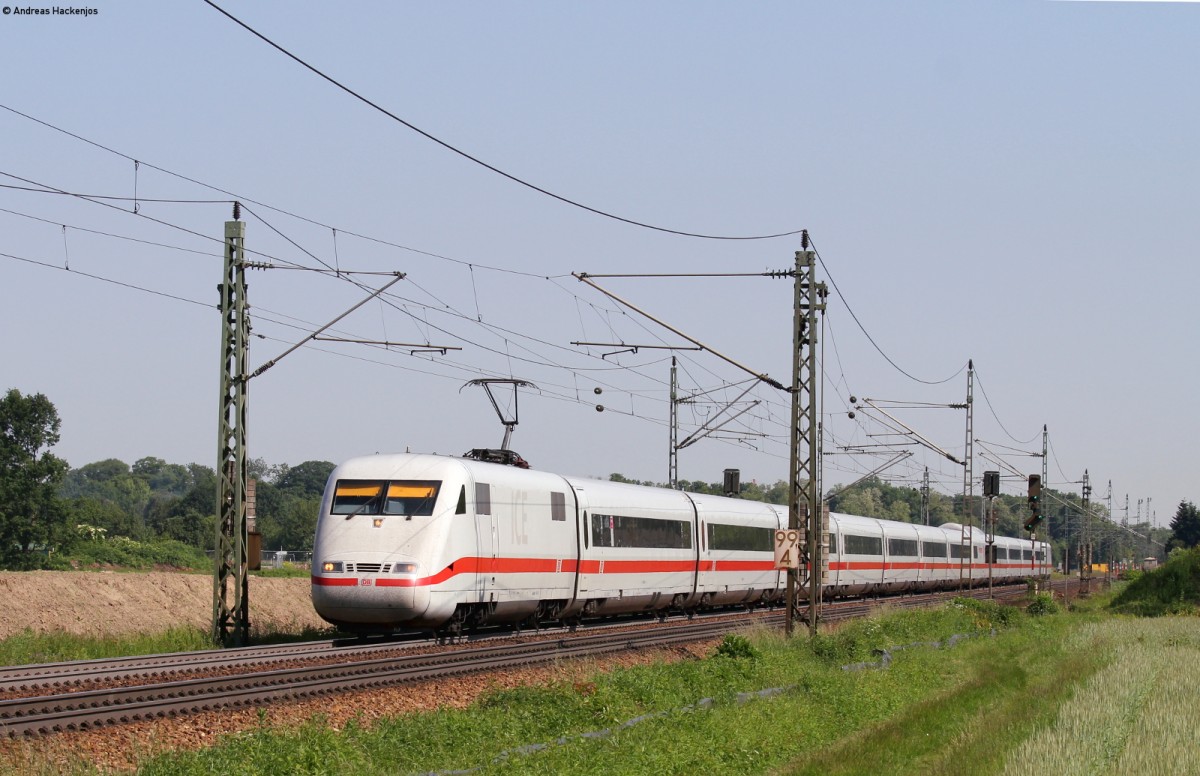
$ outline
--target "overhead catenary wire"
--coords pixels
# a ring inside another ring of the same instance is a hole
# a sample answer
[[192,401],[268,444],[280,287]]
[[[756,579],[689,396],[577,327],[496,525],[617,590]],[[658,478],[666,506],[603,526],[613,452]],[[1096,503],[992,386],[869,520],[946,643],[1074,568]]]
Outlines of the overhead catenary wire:
[[74,224],[65,224],[25,213],[5,208],[0,208],[1,212],[55,226],[66,226],[76,231],[128,241],[150,246],[220,258],[220,254],[215,252],[209,252],[147,240],[79,226]]
[[[0,184],[0,188],[21,191],[44,194],[72,196],[85,199],[109,201],[146,202],[169,204],[230,204],[232,200],[178,199],[169,199],[165,198],[155,199],[119,196],[70,192],[45,188],[36,188],[32,186],[18,186],[11,184]],[[138,214],[136,210],[133,214]]]
[[[347,271],[337,271],[326,262],[318,257],[314,254],[301,246],[278,229],[264,219],[258,214],[247,208],[245,209],[250,212],[270,229],[298,249],[322,265],[326,271],[352,283],[360,287],[365,287],[361,283],[353,279],[350,275],[360,273],[351,273]],[[44,184],[17,176],[10,173],[0,172],[0,174],[6,175],[43,188],[38,191],[46,191],[79,198],[79,199],[108,207],[114,207],[106,202],[97,200],[87,195],[78,194]],[[218,238],[216,238],[181,227],[162,220],[149,217],[144,215],[140,215],[141,218],[149,218],[149,220],[171,227],[202,238],[219,242]],[[540,363],[545,366],[559,366],[561,365],[532,360],[531,363]],[[478,343],[472,343],[480,347],[484,347],[494,353],[500,354],[500,351],[483,346]],[[258,255],[265,255],[259,252],[252,252]],[[125,213],[129,212],[116,208],[121,212]],[[390,273],[378,273],[381,274],[392,274]],[[551,343],[543,343],[548,345]],[[504,355],[512,355],[508,353]]]
[[[75,274],[108,282],[112,282],[118,285],[124,286],[136,290],[143,291],[149,293],[172,298],[177,298],[181,301],[189,301],[196,305],[209,306],[194,300],[187,300],[181,297],[175,297],[172,295],[154,291],[154,290],[132,284],[124,283],[88,273],[73,273]],[[648,417],[632,408],[628,413],[623,411],[618,414],[625,414],[637,419],[650,422],[659,425],[663,425],[663,421],[660,419],[652,417]],[[547,365],[566,369],[573,372],[580,370],[579,366],[571,367],[559,363],[547,364]],[[486,370],[481,370],[474,368],[466,367],[475,375],[486,375],[490,373]],[[572,401],[579,404],[577,397],[566,397],[554,396],[549,398],[555,398]],[[437,376],[437,373],[426,370],[422,370],[409,367],[402,367],[404,368],[419,372],[425,371],[427,373]],[[329,353],[333,353],[337,355],[343,355],[335,351],[319,348],[314,348],[319,351]],[[603,367],[606,368],[610,368],[614,371],[628,371],[628,368]],[[507,351],[512,343],[508,338],[505,338],[506,345],[505,346]],[[266,337],[260,334],[256,333],[256,336],[261,339],[273,339],[275,338]],[[770,456],[782,460],[784,457],[777,455]],[[260,321],[265,319],[262,315],[256,316]],[[460,365],[453,368],[457,369],[463,369],[464,367]],[[554,345],[551,343],[545,343],[544,340],[542,344],[549,345]],[[257,308],[260,312],[264,312],[263,308]],[[427,306],[421,305],[427,309],[436,309],[434,308],[428,308]],[[386,364],[389,366],[397,366],[394,364]],[[622,314],[622,319],[626,319],[623,313]],[[325,273],[328,274],[333,275],[333,273],[327,272]],[[301,329],[305,327],[296,327],[295,328]],[[465,318],[468,317],[464,315],[461,317]],[[595,308],[594,304],[590,307]],[[120,211],[123,212],[128,213],[128,211]],[[342,274],[345,274],[344,269]],[[15,258],[20,259],[20,257],[16,257]],[[658,382],[657,378],[654,379]],[[100,204],[104,203],[96,203]],[[614,311],[618,312],[622,311]],[[526,335],[518,335],[522,336]]]
[[1040,431],[1028,440],[1019,440],[1010,432],[1000,419],[986,392],[978,368],[975,371],[975,378],[986,403],[993,417],[1003,432],[1014,442],[1018,444],[1029,444],[1036,440],[1041,433]]
[[[215,305],[138,285],[117,280],[92,273],[69,269],[52,263],[1,252],[0,256],[21,262],[39,266],[161,297],[214,310]],[[442,373],[370,359],[348,355],[338,351],[307,345],[312,349],[326,354],[358,360],[392,368],[398,368],[450,379],[461,379]],[[589,406],[590,402],[578,401],[572,397],[543,390],[543,394],[550,398]],[[441,362],[458,370],[466,370],[469,375],[488,375],[488,371],[445,362]],[[663,425],[663,421],[630,412],[617,412],[645,421],[649,421]],[[286,340],[260,334],[255,334],[260,339],[288,344]],[[312,325],[301,326],[273,321],[300,330],[308,330]],[[259,311],[258,320],[272,320],[269,316],[262,315],[264,308],[255,308]]]
[[[318,272],[335,276],[338,274],[345,274],[345,270],[340,270],[340,262],[335,260],[332,267],[319,259],[315,253],[303,249],[296,245],[297,248],[306,254],[312,259],[320,263],[325,268],[321,269],[314,267],[293,266],[294,269],[302,269],[307,271]],[[586,302],[590,310],[594,310],[603,318],[609,321],[610,328],[612,325],[612,319],[616,318],[621,321],[630,321],[641,328],[645,328],[635,317],[627,316],[623,311],[610,309],[602,310],[590,302]],[[510,271],[505,268],[491,267],[487,267],[479,263],[471,261],[464,261],[421,251],[414,252],[421,253],[453,262],[459,263],[465,266],[473,273],[476,267],[503,272]],[[557,287],[574,297],[577,304],[580,297],[576,294],[572,293],[558,283],[553,281],[552,278],[566,278],[566,274],[555,276],[548,276],[538,273],[532,273],[512,272],[512,274],[532,278],[542,279],[550,281]],[[574,374],[581,370],[586,372],[586,370],[576,365],[571,365],[555,359],[544,359],[543,364],[548,367],[564,369]],[[345,231],[344,233],[349,234],[358,238],[372,241],[398,248],[407,251],[414,251],[412,248],[395,243],[390,242]],[[761,417],[764,422],[782,427],[783,425],[770,416],[769,409],[770,400],[769,399],[764,402],[762,409],[767,412],[763,415],[757,413],[752,413],[756,418]],[[514,336],[525,339],[528,342],[538,342],[537,347],[543,347],[548,346],[558,348],[559,346],[553,343],[547,342],[539,338],[532,338],[522,333],[513,332]],[[501,336],[503,343],[503,351],[496,349],[492,352],[502,353],[506,358],[512,354],[509,346],[517,345],[512,339]],[[282,212],[290,216],[299,218],[310,223],[318,223],[311,220],[281,210],[272,206],[261,203],[257,203],[260,207],[264,207],[276,212]],[[653,380],[658,384],[662,384],[661,378],[652,375],[646,374],[644,368],[647,365],[643,364],[633,370],[636,371],[644,377],[648,377]],[[162,200],[184,203],[201,203],[226,202],[230,200],[198,200]],[[712,373],[712,371],[702,362],[693,362],[705,372]],[[433,309],[422,303],[411,300],[407,303],[420,305],[422,310],[428,310]],[[144,199],[139,195],[144,192],[139,191],[135,197],[139,202],[150,202],[155,200],[149,199]],[[111,198],[113,202],[123,200],[128,202],[130,198]],[[848,383],[849,381],[845,379],[844,369],[842,371],[842,383]],[[772,439],[772,443],[777,443],[782,437],[781,435]],[[272,228],[282,237],[287,238],[282,234],[283,230]],[[190,232],[207,239],[214,239],[206,235]],[[455,365],[456,369],[471,368],[461,365]],[[465,315],[465,319],[481,317],[477,315],[475,316]],[[124,284],[117,281],[117,285],[130,285],[131,289],[136,287],[129,284]],[[489,374],[486,369],[478,372],[478,374]],[[627,413],[634,417],[639,417],[638,413]],[[619,312],[620,316],[612,316],[612,312]],[[597,372],[602,371],[603,367],[595,369]],[[130,211],[121,209],[121,212],[127,213]],[[839,296],[845,301],[839,289]],[[862,329],[861,323],[856,320],[856,321]],[[642,418],[648,420],[652,420],[652,418]],[[176,228],[173,225],[167,224],[173,228]],[[476,302],[476,307],[478,310],[478,302]],[[995,416],[995,412],[993,407],[993,416]],[[450,305],[445,305],[448,310]],[[824,363],[822,363],[822,369],[824,369]],[[658,419],[653,422],[659,423]],[[823,260],[821,265],[825,266]],[[143,214],[138,217],[145,217]],[[431,298],[436,298],[431,294]],[[325,351],[328,352],[337,352],[335,351]],[[199,184],[206,186],[208,184]],[[337,249],[335,244],[335,253]],[[830,337],[833,334],[831,330]],[[947,379],[953,379],[953,376]],[[336,241],[336,230],[335,233],[334,231]],[[641,371],[637,371],[640,367]],[[622,388],[618,390],[626,390]],[[769,390],[766,394],[770,394]]]
[[207,304],[199,301],[126,282],[83,271],[77,269],[73,270],[68,266],[62,266],[46,261],[41,261],[4,252],[0,252],[0,256],[21,262],[39,266],[72,274],[150,294],[212,309],[213,304]]
[[[419,255],[465,266],[469,263],[478,268],[501,273],[534,278],[547,278],[544,274],[534,273],[456,258],[368,235],[342,227],[336,227],[318,220],[263,202],[252,197],[216,186],[186,175],[142,160],[140,165],[197,186],[226,195],[228,199],[212,201],[225,204],[235,201],[252,204],[318,227],[339,231],[344,235]],[[0,102],[0,108],[33,122],[101,150],[132,162],[137,161],[133,156],[15,109]],[[569,273],[563,273],[555,277],[569,277]]]
[[418,127],[345,85],[267,37],[219,6],[211,0],[202,1],[262,41],[342,91],[438,145],[506,179],[563,203],[597,215],[637,227],[678,236],[712,240],[741,241],[765,240],[800,234],[804,230],[800,228],[771,234],[737,236],[708,234],[672,229],[620,216],[550,191],[492,165]]
[[[499,272],[506,272],[518,276],[543,278],[552,282],[560,277],[567,277],[566,273],[559,276],[545,276],[532,273],[526,273],[499,267],[484,265],[477,262],[461,260],[439,254],[412,248],[393,242],[361,234],[348,230],[342,229],[343,233],[372,242],[406,251],[468,266],[473,270],[477,267]],[[332,227],[315,220],[277,207],[235,194],[230,191],[202,182],[190,177],[147,163],[146,166],[180,179],[242,200],[251,202],[257,205],[302,221],[332,229],[336,235],[336,227]],[[0,105],[13,113],[88,144],[136,163],[145,164],[131,156],[115,150],[91,140],[48,123],[6,106]],[[219,242],[216,238],[200,234],[184,229],[182,230],[202,237]],[[293,262],[292,265],[297,269],[306,269],[312,271],[324,271],[313,268],[303,267]],[[574,297],[578,302],[579,296],[560,286],[560,289]],[[607,317],[612,311],[606,311],[606,317],[610,330],[612,330],[611,319]],[[266,255],[259,251],[246,251],[258,255]],[[596,309],[594,304],[588,303],[590,309]],[[637,322],[640,327],[645,329],[646,327]],[[262,220],[260,214],[254,214]],[[624,311],[618,311],[624,317]],[[268,257],[278,261],[276,257]],[[312,256],[311,252],[303,251]],[[100,201],[95,204],[105,204]],[[273,231],[280,231],[272,227]],[[329,266],[321,261],[324,266]],[[704,370],[711,373],[711,370]],[[123,210],[119,212],[129,212]],[[71,194],[64,191],[65,194]]]
[[877,352],[895,369],[903,375],[916,382],[928,385],[934,385],[943,384],[952,380],[962,373],[967,368],[966,364],[953,374],[943,380],[926,380],[915,376],[898,365],[878,344],[860,320],[841,291],[816,247],[814,242],[809,241],[828,279],[852,318]]

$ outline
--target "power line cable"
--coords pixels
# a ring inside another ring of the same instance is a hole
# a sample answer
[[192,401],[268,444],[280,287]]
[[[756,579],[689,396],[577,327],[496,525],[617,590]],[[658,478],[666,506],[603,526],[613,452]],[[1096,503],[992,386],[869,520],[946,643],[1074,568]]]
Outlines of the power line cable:
[[[292,262],[287,262],[296,268],[316,271],[348,281],[361,288],[366,288],[362,283],[346,276],[353,274],[358,274],[344,271],[339,272],[314,254],[301,246],[281,231],[268,222],[258,213],[252,213],[265,225],[281,237],[325,267],[325,270],[316,270],[299,265]],[[86,201],[115,209],[123,213],[129,212],[102,201],[97,201],[97,198],[90,195],[77,194],[45,184],[27,179],[8,173],[0,173],[5,175],[43,188],[35,190],[29,190],[50,193],[55,193],[79,198]],[[526,335],[489,324],[483,324],[482,322],[474,321],[483,325],[488,330],[500,330],[510,335],[529,339],[544,345],[565,350],[566,348]],[[192,235],[219,242],[220,240],[161,220],[142,215],[143,217],[161,224],[183,231]],[[445,329],[438,329],[442,332],[480,348],[491,352],[500,355],[500,351],[485,346],[479,343],[474,342],[468,338],[453,334]],[[532,359],[518,359],[531,363],[554,368],[571,369],[562,364],[555,362],[539,361]],[[607,366],[603,368],[591,369],[580,367],[575,368],[584,371],[613,371],[623,368]],[[456,310],[446,304],[445,307],[452,310],[456,316],[466,320],[470,320],[469,316]],[[425,306],[414,300],[409,300],[398,297],[404,301],[421,306]],[[286,260],[270,257],[277,261],[286,261]],[[254,252],[258,255],[267,255],[260,252]],[[542,277],[534,274],[529,277]],[[432,298],[437,299],[435,295],[429,294]],[[406,314],[410,314],[405,310],[400,310]],[[527,349],[532,355],[537,355]],[[502,338],[507,343],[508,339]]]
[[85,277],[107,283],[199,306],[211,309],[215,306],[192,299],[151,289],[133,284],[82,271],[77,269],[73,270],[68,267],[6,253],[0,251],[0,255],[14,260]]
[[[409,251],[465,265],[472,269],[476,266],[494,271],[509,272],[516,275],[531,277],[543,277],[547,280],[553,280],[557,277],[566,277],[566,275],[558,276],[545,276],[513,271],[502,268],[479,265],[474,262],[467,262],[460,260],[411,248],[384,240],[344,230],[342,231],[365,240],[376,242]],[[29,120],[54,130],[60,132],[80,141],[96,147],[134,162],[135,166],[140,164],[137,160],[130,156],[114,150],[96,142],[43,121],[6,106],[0,105],[6,109]],[[295,241],[290,239],[279,230],[262,218],[260,214],[254,213],[261,221],[282,237],[290,242],[302,251],[327,268],[324,270],[307,267],[291,262],[286,262],[294,268],[334,275],[339,274],[325,262],[320,259],[311,252],[298,245]],[[193,179],[151,164],[146,164],[145,166],[152,168],[187,181],[235,197],[239,196],[230,192]],[[258,205],[303,221],[328,228],[334,229],[336,235],[336,228],[328,226],[307,218],[273,206],[243,197],[242,199],[253,202]],[[70,196],[78,196],[88,201],[95,201],[85,195],[78,195],[59,189],[55,189],[39,183],[27,181],[36,185],[43,186],[43,188],[35,190],[44,192],[49,188],[52,193],[58,193]],[[166,222],[163,222],[158,219],[150,219],[152,220],[177,229],[218,242],[220,241],[207,235],[202,235]],[[226,200],[189,200],[193,202],[226,202]],[[529,338],[533,340],[552,347],[561,347],[533,338]],[[697,362],[705,371],[717,377],[711,370]],[[572,292],[566,291],[570,294],[575,298],[577,303],[580,298]],[[131,198],[112,197],[111,199],[120,200],[127,200]],[[528,337],[515,332],[508,331],[515,336]],[[594,304],[589,301],[588,303],[591,309],[597,309]],[[638,368],[627,367],[637,374]],[[646,329],[644,325],[639,322],[637,325],[641,328]],[[267,255],[257,251],[252,251],[258,255]],[[570,368],[558,363],[559,368]],[[624,311],[618,310],[621,315],[626,317]],[[270,257],[277,261],[285,261],[274,257]],[[116,208],[121,212],[129,212],[122,209]],[[555,283],[560,289],[565,291],[559,284]],[[437,299],[438,298],[430,293],[431,298]],[[107,204],[103,202],[95,202],[95,204]],[[460,317],[467,318],[465,315],[460,313]],[[609,319],[609,325],[611,329],[611,319]],[[358,274],[371,274],[369,273],[355,273]],[[608,310],[608,314],[614,311]],[[662,341],[660,336],[658,339]]]
[[937,385],[946,383],[960,375],[966,368],[966,364],[953,374],[945,379],[933,381],[921,379],[908,372],[901,367],[889,356],[882,349],[866,329],[845,298],[816,247],[810,237],[810,242],[824,271],[838,296],[857,325],[875,349],[889,364],[903,375],[916,382],[928,385]]
[[[43,267],[72,273],[87,278],[178,301],[209,308],[214,306],[199,301],[90,273],[73,270],[50,263],[0,252],[0,256]],[[420,369],[407,365],[403,365],[358,357],[309,344],[306,348],[327,354],[424,374],[442,379],[462,379],[442,372]],[[548,398],[590,407],[592,402],[580,399],[569,386],[548,385],[543,381],[541,394]],[[260,313],[256,319],[298,330],[311,329],[315,324],[307,322],[302,326],[272,319],[272,315],[292,316],[257,307]],[[466,365],[440,360],[442,365],[456,371],[470,375],[487,375],[488,371]],[[632,409],[628,412],[607,406],[606,410],[663,426],[665,421],[643,415]],[[283,343],[287,340],[256,333],[256,338]],[[580,370],[556,363],[548,366],[576,373]],[[783,460],[784,456],[760,450],[762,454]],[[619,367],[608,367],[613,371],[637,371]],[[557,393],[546,388],[560,388],[564,393]],[[716,439],[723,443],[733,444],[728,440]]]
[[1049,444],[1050,455],[1053,459],[1063,481],[1069,483],[1074,482],[1065,474],[1057,457],[1052,440]]
[[[519,276],[543,278],[545,275],[468,261],[416,248],[351,230],[332,226],[317,220],[199,180],[148,162],[139,161],[132,156],[0,103],[0,108],[45,127],[141,166],[219,193],[227,195],[231,199],[218,202],[237,201],[256,205],[309,224],[367,241],[428,257],[465,266],[469,265],[482,269]],[[570,273],[564,273],[555,277],[570,277]]]
[[566,204],[598,215],[634,226],[674,235],[714,240],[763,240],[799,234],[804,230],[798,229],[773,234],[746,236],[710,235],[666,228],[616,215],[552,192],[498,168],[470,154],[416,126],[355,91],[284,48],[219,6],[211,0],[202,1],[259,39],[329,83],[379,112],[448,150],[511,181]]
[[231,200],[170,199],[161,198],[157,199],[109,195],[89,194],[78,193],[42,188],[25,187],[8,184],[0,184],[0,188],[28,192],[47,194],[63,195],[93,200],[130,201],[145,203],[149,202],[156,203],[179,204],[231,204]]
[[0,208],[0,212],[2,212],[55,226],[65,226],[76,231],[108,237],[151,246],[195,254],[210,257],[221,257],[219,254],[178,246],[146,240],[125,235],[121,235],[60,222],[5,208]]
[[1028,440],[1020,440],[1010,433],[998,416],[983,385],[978,368],[976,366],[975,373],[975,377],[985,401],[994,419],[1003,431],[1014,443],[1023,445],[1031,443],[1037,439],[1041,432],[1036,433],[1035,436]]
[[[465,265],[472,269],[476,266],[481,266],[481,268],[491,269],[497,271],[511,271],[502,268],[490,267],[483,265],[479,265],[474,262],[467,262],[449,257],[441,256],[437,254],[433,254],[428,252],[421,251],[414,249],[401,245],[383,240],[379,240],[375,238],[350,232],[343,230],[345,233],[367,240],[377,242],[404,250],[412,251],[418,253],[445,260],[457,263],[460,263]],[[310,252],[304,249],[297,244],[277,229],[263,219],[256,212],[255,216],[260,218],[263,222],[265,224],[274,231],[279,234],[305,253],[326,267],[326,270],[321,270],[313,268],[303,267],[299,265],[295,265],[297,269],[303,269],[311,271],[321,272],[323,274],[332,274],[336,271],[325,262],[321,261],[320,259]],[[280,212],[286,215],[297,218],[304,221],[324,226],[318,222],[313,221],[312,219],[308,219],[302,216],[298,216],[294,213],[290,213],[281,209],[268,205],[264,203],[256,203],[263,207],[265,207],[277,212]],[[162,201],[185,202],[204,202],[208,203],[217,202],[225,202],[228,200],[164,200]],[[551,276],[536,275],[532,273],[512,272],[514,274],[531,277],[542,277],[547,280],[552,280]],[[71,136],[102,148],[113,153],[118,153],[99,145],[71,133],[65,133]],[[549,363],[545,366],[555,367],[563,369],[567,369],[569,371],[575,371],[572,368],[556,362]],[[541,344],[557,348],[561,348],[562,347],[541,340],[537,340],[537,338],[529,338],[540,343]],[[699,366],[707,372],[713,374],[711,369],[709,369],[701,363],[696,362],[698,366]],[[112,197],[111,199],[116,200],[127,200],[131,198]],[[204,235],[200,235],[194,232],[189,232],[198,236],[206,237],[204,238],[209,239],[215,239]],[[595,305],[590,302],[588,302],[590,309],[596,310]],[[196,181],[192,181],[200,185],[205,186],[211,188],[215,188],[202,183]],[[174,228],[182,228],[168,223],[159,221],[163,223]],[[522,335],[515,332],[509,332],[517,336],[525,337],[528,335]],[[767,422],[775,422],[772,418],[768,417],[764,419]],[[35,121],[42,124],[46,124],[46,123],[36,119],[32,119],[32,117],[25,117],[30,118]],[[629,369],[637,374],[638,370],[635,368],[630,367]],[[64,131],[59,129],[48,124],[46,125],[50,127],[59,131]],[[178,175],[169,171],[162,170],[165,172],[172,175]],[[641,328],[645,329],[646,327],[639,322],[638,324]],[[578,301],[579,297],[574,294],[571,295]],[[191,181],[193,180],[185,177],[187,176],[177,176],[182,177],[187,180]],[[856,317],[856,323],[862,328],[861,322],[857,321]],[[430,293],[431,298],[437,299],[438,298]],[[463,315],[459,315],[465,319],[470,316]],[[117,209],[121,212],[129,212],[122,209]],[[20,115],[25,116],[25,114],[21,114],[17,111],[13,111]],[[658,382],[662,382],[656,378],[651,378]],[[839,296],[841,296],[840,288],[838,290]],[[60,192],[66,194],[70,194],[70,192]],[[762,417],[757,415],[753,415],[753,417]],[[85,198],[86,198],[86,195],[79,195]],[[498,354],[500,351],[492,351]],[[564,289],[559,286],[561,290],[567,291]],[[103,203],[99,202],[95,204],[105,204]],[[624,315],[623,311],[616,311],[621,312],[623,316]],[[152,201],[143,199],[142,201]],[[563,275],[559,277],[566,277],[566,275]],[[36,191],[45,191],[44,189]],[[150,219],[153,220],[158,221],[158,219]],[[611,327],[611,318],[609,324]],[[843,381],[845,378],[843,372]],[[152,167],[154,165],[146,165]],[[185,229],[183,231],[191,231]],[[627,321],[629,316],[626,316]],[[227,192],[222,191],[223,194]],[[557,287],[558,285],[556,282],[555,284]],[[844,302],[846,300],[842,297]],[[1,107],[8,107],[6,106],[0,106]],[[130,156],[125,158],[131,158]],[[160,167],[155,169],[161,169]],[[586,371],[592,371],[591,369]],[[822,264],[824,265],[823,259]],[[612,313],[611,309],[609,312]],[[661,337],[659,339],[661,342]]]

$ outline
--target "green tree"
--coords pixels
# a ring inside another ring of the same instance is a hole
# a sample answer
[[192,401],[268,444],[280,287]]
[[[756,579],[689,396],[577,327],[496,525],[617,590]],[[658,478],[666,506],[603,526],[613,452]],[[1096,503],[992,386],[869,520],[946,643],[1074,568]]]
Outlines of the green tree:
[[829,499],[831,511],[860,516],[887,519],[892,519],[889,510],[889,505],[884,498],[884,492],[879,481],[872,478],[852,487],[833,493]]
[[215,540],[217,485],[216,475],[213,469],[194,463],[186,466],[194,484],[182,497],[167,496],[157,497],[150,502],[146,514],[147,527],[161,537],[174,539],[204,550],[212,549]]
[[306,461],[294,467],[283,465],[271,467],[260,461],[257,466],[268,479],[259,480],[256,490],[256,512],[264,549],[311,550],[321,500],[327,480],[336,465],[326,461]]
[[145,532],[141,522],[141,515],[131,515],[112,502],[88,496],[74,499],[66,504],[69,513],[70,523],[80,534],[94,535],[92,531],[87,531],[85,527],[102,530],[101,537],[123,536],[133,538],[142,538]]
[[7,568],[20,569],[37,567],[42,553],[70,540],[66,527],[66,514],[56,493],[69,466],[47,450],[59,441],[61,421],[53,404],[41,393],[24,397],[17,389],[10,389],[0,402],[0,564]]
[[1181,502],[1170,525],[1172,531],[1168,549],[1177,547],[1192,548],[1200,545],[1200,513],[1194,503],[1185,500]]
[[311,497],[319,497],[323,494],[326,483],[335,465],[327,461],[307,461],[293,467],[282,466],[279,475],[274,479],[274,484],[282,490],[293,494]]
[[263,549],[282,549],[296,551],[311,551],[321,502],[320,497],[306,497],[284,492],[281,497],[280,502],[268,519],[260,517],[259,526],[263,536]]
[[133,475],[146,482],[152,494],[182,496],[195,484],[191,473],[187,467],[177,464],[168,464],[162,459],[154,457],[144,457],[134,463],[131,470]]
[[126,532],[122,535],[136,536],[140,533],[144,514],[151,496],[151,487],[145,478],[136,475],[126,463],[116,459],[109,459],[88,464],[68,472],[60,492],[65,497],[71,499],[93,499],[114,505],[128,516],[133,533]]

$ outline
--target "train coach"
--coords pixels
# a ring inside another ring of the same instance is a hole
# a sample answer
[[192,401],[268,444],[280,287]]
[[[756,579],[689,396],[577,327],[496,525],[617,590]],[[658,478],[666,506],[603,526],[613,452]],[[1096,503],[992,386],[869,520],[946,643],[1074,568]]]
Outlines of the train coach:
[[[787,526],[787,507],[746,500],[566,476],[466,458],[405,453],[364,456],[344,462],[331,473],[323,498],[313,547],[312,600],[319,616],[351,632],[380,633],[403,629],[459,629],[489,623],[555,620],[644,612],[688,611],[710,607],[771,605],[783,602],[786,577],[774,567],[774,531]],[[973,528],[965,545],[959,525],[931,527],[832,513],[830,521],[826,591],[829,596],[940,589],[987,580],[989,564],[994,578],[1002,580],[1050,573],[1049,549],[1045,544],[998,537],[991,565],[984,556],[984,536]]]

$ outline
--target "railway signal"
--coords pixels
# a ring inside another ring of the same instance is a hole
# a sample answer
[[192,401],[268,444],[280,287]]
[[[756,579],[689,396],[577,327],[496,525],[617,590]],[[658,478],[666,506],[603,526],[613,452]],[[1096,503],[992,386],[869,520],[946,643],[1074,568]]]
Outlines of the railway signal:
[[1000,495],[1000,471],[985,471],[983,481],[983,495],[986,497],[994,497]]
[[1030,510],[1030,516],[1024,526],[1025,531],[1033,531],[1036,527],[1043,519],[1042,509],[1040,498],[1042,487],[1042,479],[1040,475],[1032,474],[1028,476],[1028,503]]

